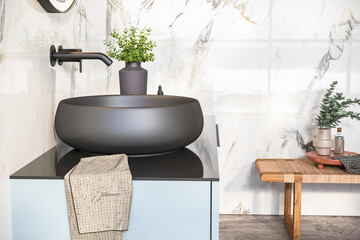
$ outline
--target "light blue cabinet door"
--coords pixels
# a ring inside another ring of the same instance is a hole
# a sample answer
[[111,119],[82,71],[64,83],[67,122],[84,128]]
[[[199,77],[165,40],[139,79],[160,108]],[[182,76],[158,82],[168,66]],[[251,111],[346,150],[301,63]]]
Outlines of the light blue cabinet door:
[[212,211],[212,240],[219,240],[219,182],[217,181],[213,181],[211,182],[212,186],[212,207],[211,205]]
[[131,211],[129,231],[124,232],[124,240],[210,240],[210,182],[196,181],[134,181],[134,188],[133,203]]
[[[134,190],[130,221],[129,230],[124,232],[124,240],[195,240],[210,240],[210,191],[211,183],[204,181],[133,181]],[[70,239],[64,184],[63,180],[45,180],[11,179],[12,205],[13,240],[65,240]]]
[[13,240],[66,240],[70,239],[70,234],[67,209],[64,182],[63,180],[58,180],[12,179],[11,182],[11,197],[12,219],[12,228]]

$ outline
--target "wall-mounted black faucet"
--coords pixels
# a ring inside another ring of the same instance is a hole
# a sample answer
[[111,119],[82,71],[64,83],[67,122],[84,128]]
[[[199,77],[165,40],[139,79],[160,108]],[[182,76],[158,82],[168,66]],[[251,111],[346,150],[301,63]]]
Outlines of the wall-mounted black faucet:
[[81,49],[65,49],[60,45],[58,48],[58,52],[56,52],[56,48],[53,44],[50,48],[50,62],[51,66],[55,66],[57,60],[59,65],[62,65],[63,62],[79,62],[80,64],[80,72],[82,72],[82,60],[85,59],[98,59],[102,61],[108,66],[110,66],[113,62],[111,59],[104,54],[99,52],[84,52],[83,53]]

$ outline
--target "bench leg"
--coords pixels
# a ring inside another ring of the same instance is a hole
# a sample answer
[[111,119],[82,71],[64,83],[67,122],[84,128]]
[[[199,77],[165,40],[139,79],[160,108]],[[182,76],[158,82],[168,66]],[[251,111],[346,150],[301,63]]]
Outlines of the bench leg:
[[294,183],[294,192],[293,209],[294,227],[294,239],[300,239],[301,223],[301,197],[302,187],[302,183]]
[[285,183],[285,192],[284,197],[285,195],[284,204],[284,215],[287,216],[291,216],[291,204],[292,188],[292,183]]
[[294,183],[293,205],[293,217],[292,219],[291,212],[291,203],[292,187],[292,183],[285,183],[284,205],[284,219],[286,227],[291,238],[292,239],[296,240],[300,239],[301,221],[301,197],[302,183]]

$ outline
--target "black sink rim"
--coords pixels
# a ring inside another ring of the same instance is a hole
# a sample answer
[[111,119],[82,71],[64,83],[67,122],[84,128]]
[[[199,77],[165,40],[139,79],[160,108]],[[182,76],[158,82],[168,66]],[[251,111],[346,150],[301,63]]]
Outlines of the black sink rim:
[[[68,98],[64,99],[59,102],[59,105],[62,104],[81,107],[84,108],[98,108],[121,109],[138,109],[159,108],[165,108],[172,107],[180,105],[185,105],[194,103],[199,101],[197,99],[190,97],[181,96],[167,95],[118,95],[112,94],[114,95],[91,95],[83,96]],[[86,103],[85,104],[86,99],[107,98],[121,98],[138,99],[139,97],[149,99],[170,99],[179,100],[179,102],[174,104],[155,105],[143,106],[131,106],[127,107],[121,106],[113,106],[97,105]],[[79,103],[82,99],[84,103]]]

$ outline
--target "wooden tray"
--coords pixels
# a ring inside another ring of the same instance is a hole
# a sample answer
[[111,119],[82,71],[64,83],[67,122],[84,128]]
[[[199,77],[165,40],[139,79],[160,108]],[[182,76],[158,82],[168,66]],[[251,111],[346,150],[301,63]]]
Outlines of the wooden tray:
[[332,151],[331,151],[330,155],[318,155],[316,151],[312,151],[307,153],[307,159],[308,159],[314,162],[318,163],[318,168],[319,170],[323,169],[324,165],[343,165],[340,160],[337,160],[331,159],[331,157],[336,156],[348,156],[357,155],[358,153],[351,152],[347,151],[344,152],[344,154],[337,154]]

